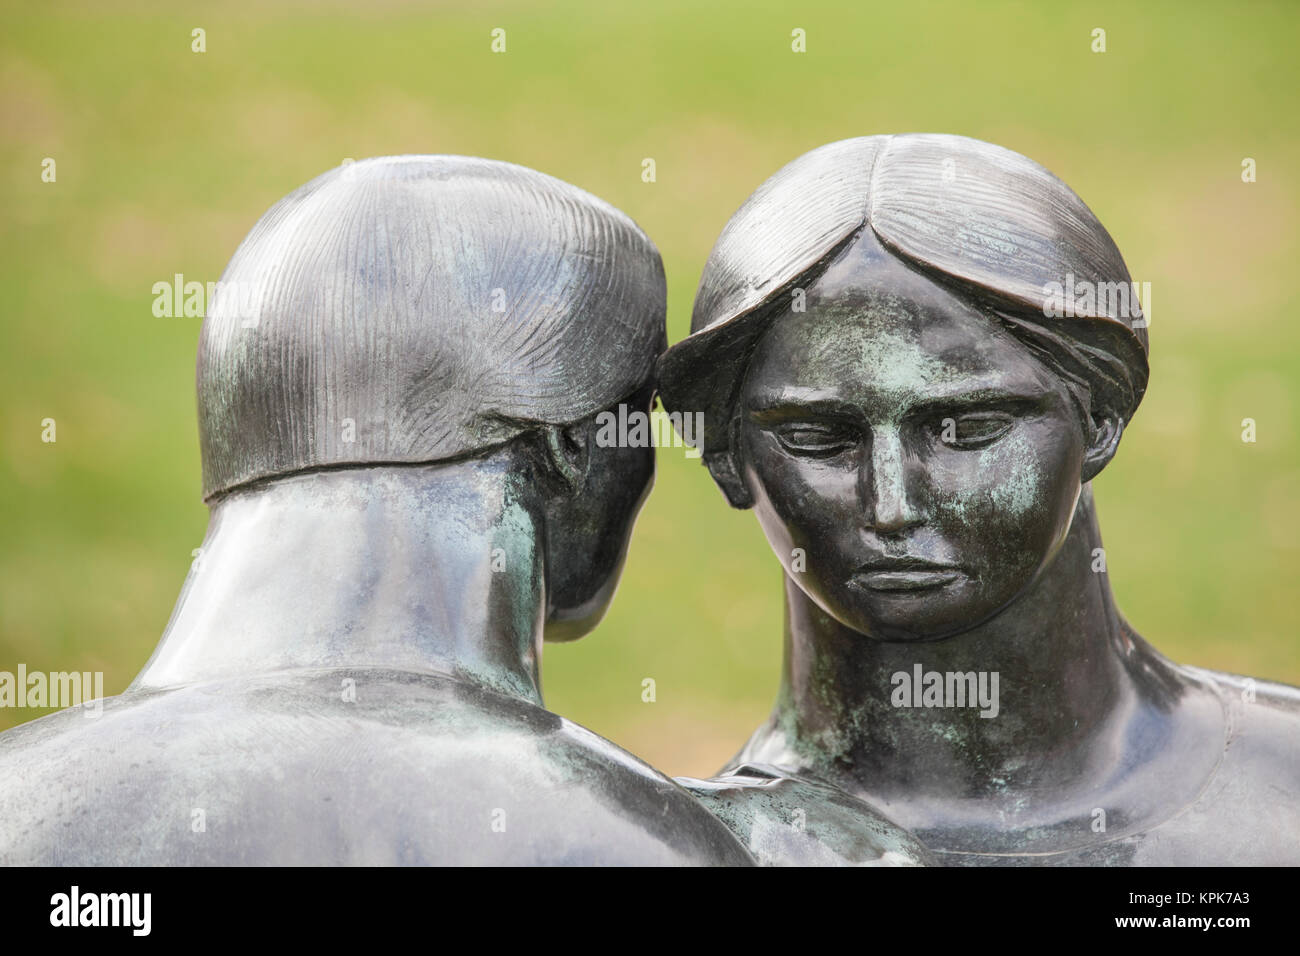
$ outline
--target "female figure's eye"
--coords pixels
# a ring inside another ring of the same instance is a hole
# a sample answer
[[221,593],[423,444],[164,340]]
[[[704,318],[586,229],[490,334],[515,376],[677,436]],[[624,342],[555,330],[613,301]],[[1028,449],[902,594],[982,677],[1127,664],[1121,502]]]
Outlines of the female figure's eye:
[[939,442],[960,449],[982,448],[999,439],[1009,431],[1014,423],[1013,416],[1000,412],[970,412],[947,417],[940,420],[936,426]]
[[856,444],[858,435],[848,426],[817,423],[790,423],[782,425],[775,430],[776,441],[788,452],[805,457],[822,458],[836,456]]

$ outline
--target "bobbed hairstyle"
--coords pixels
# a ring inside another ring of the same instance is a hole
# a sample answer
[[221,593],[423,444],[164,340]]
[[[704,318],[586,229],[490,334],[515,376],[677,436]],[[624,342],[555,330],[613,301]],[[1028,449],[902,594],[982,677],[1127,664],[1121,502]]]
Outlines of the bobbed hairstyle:
[[[1042,166],[1010,150],[969,138],[943,134],[900,134],[854,138],[825,145],[797,158],[764,182],[728,221],[706,262],[694,303],[690,336],[668,349],[656,365],[660,399],[669,412],[704,412],[702,457],[733,506],[749,505],[731,453],[738,393],[757,340],[772,321],[790,310],[794,290],[812,286],[839,254],[860,239],[870,239],[911,268],[972,303],[1003,326],[1063,380],[1084,420],[1086,436],[1104,419],[1114,428],[1112,447],[1139,404],[1148,381],[1148,334],[1127,267],[1112,238],[1079,196]],[[1099,293],[1051,306],[1055,289],[1072,285]]]
[[666,282],[658,249],[630,218],[600,199],[550,176],[514,164],[460,156],[397,156],[364,160],[328,171],[276,203],[255,225],[226,268],[201,330],[196,368],[204,500],[263,479],[329,466],[427,463],[463,457],[498,446],[531,429],[579,422],[646,386],[665,341]]

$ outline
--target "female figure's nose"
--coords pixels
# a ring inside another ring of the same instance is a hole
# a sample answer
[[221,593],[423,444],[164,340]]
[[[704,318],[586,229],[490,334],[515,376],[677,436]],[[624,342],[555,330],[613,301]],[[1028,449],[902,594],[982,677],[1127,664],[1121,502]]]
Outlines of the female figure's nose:
[[869,452],[860,471],[859,485],[862,504],[869,527],[881,534],[896,534],[917,523],[919,519],[917,512],[909,498],[902,437],[897,427],[886,426],[873,429]]

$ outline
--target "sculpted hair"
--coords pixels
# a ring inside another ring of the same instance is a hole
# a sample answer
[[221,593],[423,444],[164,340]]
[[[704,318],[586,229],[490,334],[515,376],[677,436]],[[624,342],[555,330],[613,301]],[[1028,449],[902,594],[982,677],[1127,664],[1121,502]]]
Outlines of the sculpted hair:
[[401,156],[365,160],[326,172],[276,203],[258,222],[228,264],[200,334],[196,382],[205,500],[254,481],[320,467],[435,462],[476,454],[542,425],[566,425],[585,419],[639,389],[650,379],[655,359],[665,344],[666,285],[658,249],[630,218],[600,199],[557,179],[513,164],[458,156]]
[[669,411],[705,412],[703,458],[734,505],[747,506],[731,455],[733,406],[755,343],[768,323],[790,308],[792,292],[811,286],[837,256],[868,229],[888,253],[983,308],[1064,380],[1085,419],[1113,416],[1121,429],[1134,414],[1148,383],[1148,333],[1134,297],[1124,315],[1115,296],[1094,296],[1090,305],[1071,313],[1050,315],[1048,288],[1070,284],[1104,290],[1131,283],[1129,272],[1111,236],[1077,195],[1043,167],[1012,151],[964,137],[938,134],[904,134],[856,138],[829,144],[797,158],[761,185],[727,223],[706,263],[695,301],[690,336],[666,351],[657,367],[661,401]]

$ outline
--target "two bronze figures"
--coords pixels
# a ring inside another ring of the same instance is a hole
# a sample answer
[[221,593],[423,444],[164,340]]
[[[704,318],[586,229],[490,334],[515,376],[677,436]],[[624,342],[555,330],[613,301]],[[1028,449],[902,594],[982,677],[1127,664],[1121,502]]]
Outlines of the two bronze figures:
[[[445,156],[370,159],[326,173],[274,205],[234,254],[201,332],[197,383],[208,535],[157,650],[137,679],[92,722],[66,711],[0,734],[0,862],[46,864],[1247,864],[1300,862],[1300,690],[1172,664],[1123,621],[1096,559],[1102,545],[1088,482],[1111,460],[1147,386],[1148,330],[1117,247],[1081,199],[1039,165],[1000,147],[956,136],[911,134],[842,140],[799,157],[762,185],[729,221],[703,270],[689,338],[666,349],[664,272],[654,245],[626,215],[575,187],[509,163]],[[597,625],[613,595],[637,512],[654,482],[653,447],[598,439],[602,412],[650,409],[656,395],[669,412],[703,416],[702,459],[731,507],[752,509],[785,573],[785,667],[774,712],[715,779],[673,781],[602,738],[543,709],[538,677],[543,641],[577,639]],[[1061,286],[1107,292],[1051,304],[1046,290]]]

